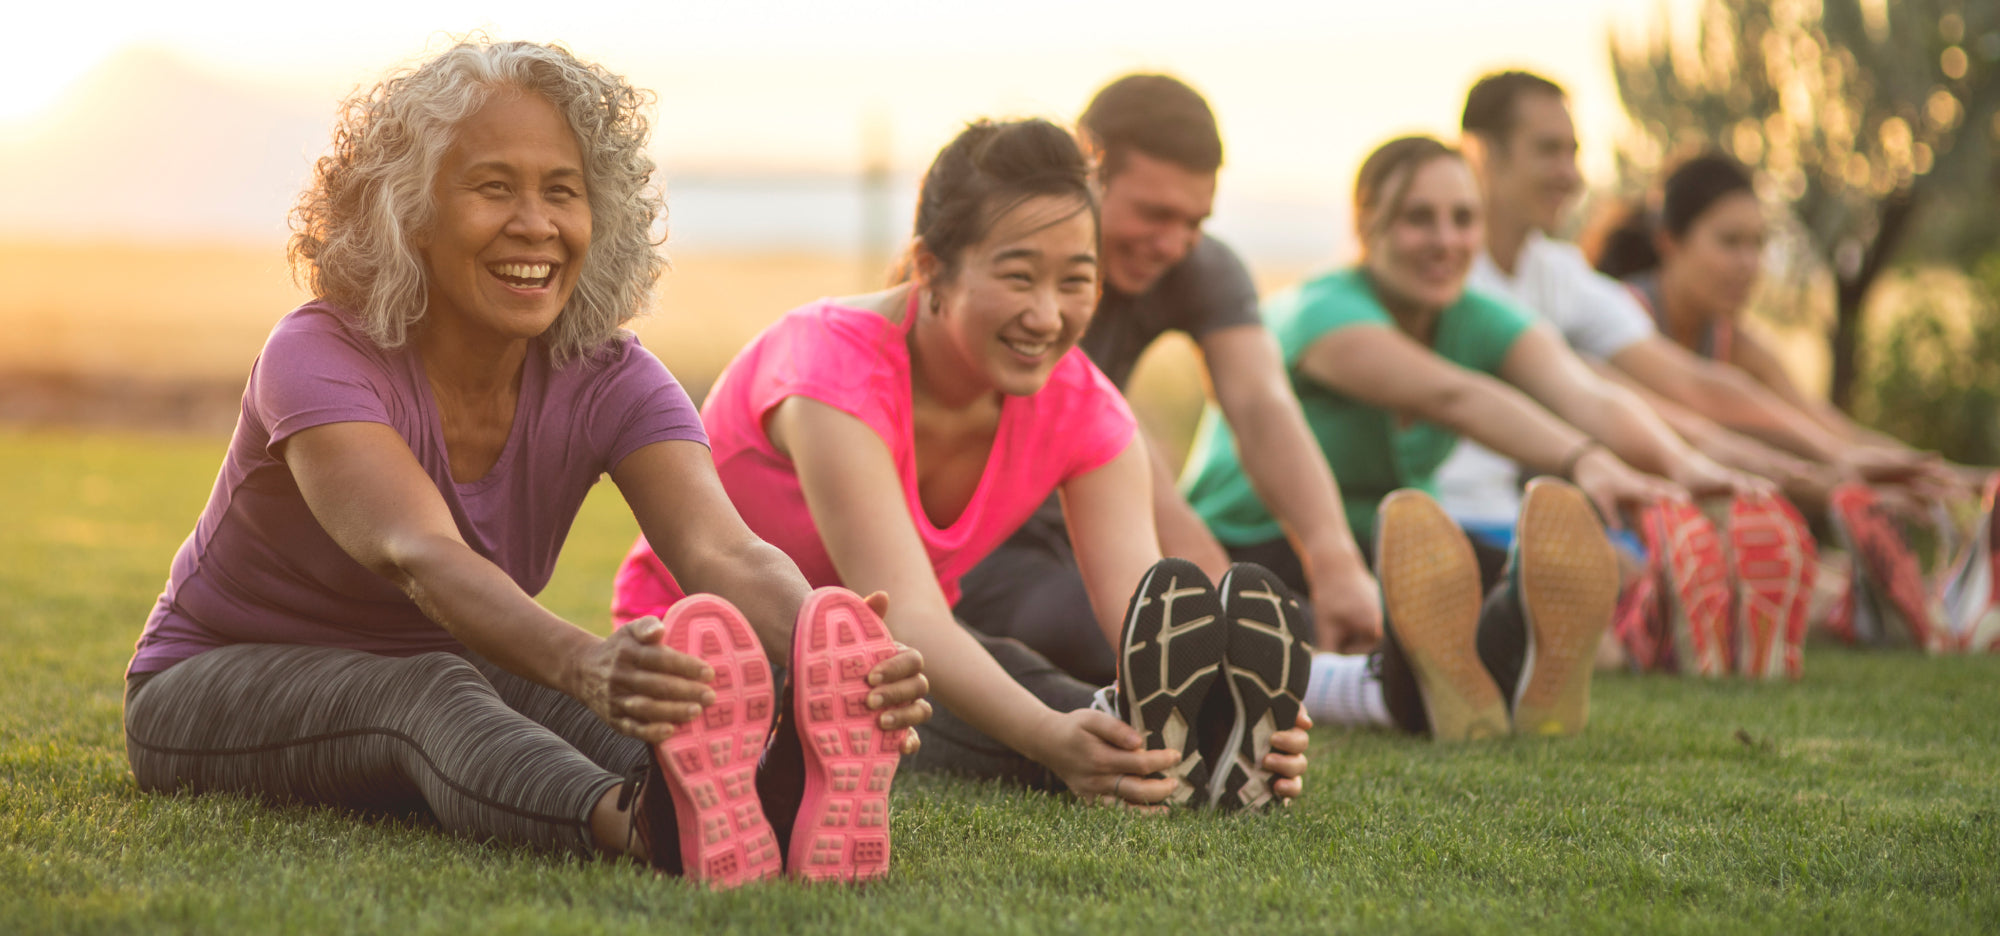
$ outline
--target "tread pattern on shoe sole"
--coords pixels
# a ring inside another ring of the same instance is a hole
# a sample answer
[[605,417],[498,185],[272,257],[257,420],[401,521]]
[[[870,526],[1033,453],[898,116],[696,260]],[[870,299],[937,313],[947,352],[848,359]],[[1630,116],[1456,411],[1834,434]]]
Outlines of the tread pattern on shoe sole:
[[1874,643],[1906,643],[1933,650],[1932,639],[1941,610],[1924,587],[1921,569],[1895,524],[1872,493],[1860,485],[1848,484],[1836,488],[1832,495],[1832,508],[1837,528],[1854,558],[1855,573],[1866,578],[1870,592],[1878,599],[1879,608],[1889,619],[1874,637]]
[[1727,676],[1730,670],[1730,594],[1726,561],[1721,540],[1711,522],[1692,504],[1670,501],[1658,504],[1661,568],[1666,583],[1664,609],[1676,669],[1683,673],[1713,678]]
[[801,610],[793,642],[793,701],[804,753],[806,784],[790,843],[788,866],[794,876],[810,880],[863,880],[886,875],[890,861],[889,795],[907,729],[883,730],[878,723],[879,712],[869,709],[867,674],[897,651],[886,627],[858,596],[839,587],[815,590]]
[[748,624],[734,607],[714,596],[693,595],[673,605],[665,618],[665,646],[705,661],[714,671],[715,702],[655,749],[676,808],[684,873],[719,889],[781,874],[782,862],[775,836],[765,817],[753,780],[772,725],[775,695],[770,665]]
[[1221,668],[1227,637],[1219,603],[1205,574],[1190,562],[1167,558],[1149,570],[1130,601],[1120,657],[1119,690],[1127,722],[1142,733],[1147,749],[1181,751],[1183,760],[1161,775],[1179,780],[1167,802],[1182,805],[1207,797],[1212,766],[1199,751],[1198,718]]
[[1216,804],[1226,809],[1260,808],[1272,802],[1272,774],[1262,766],[1274,733],[1295,726],[1310,675],[1312,636],[1295,597],[1268,572],[1240,567],[1232,568],[1218,588],[1228,628],[1228,643],[1225,658],[1230,690],[1236,713],[1235,741],[1224,778],[1214,781]]
[[1618,590],[1617,558],[1587,499],[1576,488],[1544,480],[1528,486],[1519,523],[1520,601],[1531,633],[1530,660],[1517,691],[1513,720],[1517,732],[1545,735],[1571,735],[1581,732],[1587,723],[1590,684],[1596,649],[1615,609]]
[[1814,569],[1804,531],[1774,498],[1743,496],[1732,501],[1729,524],[1729,555],[1736,585],[1734,624],[1738,670],[1742,675],[1760,679],[1799,678],[1803,675],[1801,638]]
[[1397,492],[1384,501],[1379,512],[1378,573],[1395,637],[1415,676],[1435,740],[1458,741],[1505,735],[1509,730],[1507,709],[1500,690],[1477,655],[1475,636],[1482,601],[1478,565],[1463,533],[1432,499],[1416,492]]

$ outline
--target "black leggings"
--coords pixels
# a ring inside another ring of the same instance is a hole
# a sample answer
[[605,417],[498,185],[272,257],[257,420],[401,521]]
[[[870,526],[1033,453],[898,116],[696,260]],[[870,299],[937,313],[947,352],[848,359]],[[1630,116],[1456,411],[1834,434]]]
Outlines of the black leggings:
[[398,658],[336,648],[244,643],[208,651],[157,673],[134,675],[127,683],[124,721],[129,761],[142,791],[238,792],[270,800],[332,805],[378,814],[432,813],[446,829],[463,836],[585,855],[596,852],[588,819],[596,802],[650,754],[644,742],[618,733],[574,698],[502,670],[477,656],[438,652]]

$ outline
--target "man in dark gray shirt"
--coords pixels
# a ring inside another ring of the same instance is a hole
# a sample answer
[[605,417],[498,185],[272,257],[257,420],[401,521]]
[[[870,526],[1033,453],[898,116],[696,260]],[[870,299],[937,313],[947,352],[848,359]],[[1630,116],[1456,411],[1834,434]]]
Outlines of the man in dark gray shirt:
[[[1212,206],[1223,149],[1213,114],[1199,94],[1176,79],[1159,75],[1129,75],[1100,90],[1079,121],[1079,137],[1096,160],[1102,211],[1100,268],[1105,288],[1081,347],[1122,390],[1142,353],[1163,333],[1176,329],[1196,340],[1219,405],[1244,450],[1242,459],[1253,486],[1285,528],[1303,568],[1272,571],[1307,585],[1320,650],[1366,652],[1381,638],[1379,591],[1351,535],[1334,479],[1305,424],[1274,339],[1260,322],[1255,288],[1242,261],[1225,244],[1200,232]],[[1096,624],[1067,540],[1059,505],[1051,502],[963,580],[957,616],[985,633],[1019,639],[1085,681],[1107,683],[1115,676],[1115,657]],[[1191,559],[1216,578],[1230,565],[1227,554],[1176,490],[1175,473],[1153,449],[1155,512],[1163,554]]]

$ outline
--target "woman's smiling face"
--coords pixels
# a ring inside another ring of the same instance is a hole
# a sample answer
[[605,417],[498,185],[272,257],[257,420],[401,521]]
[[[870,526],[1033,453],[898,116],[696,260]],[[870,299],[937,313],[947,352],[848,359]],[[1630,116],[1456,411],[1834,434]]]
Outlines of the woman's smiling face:
[[500,87],[478,111],[462,122],[432,184],[437,213],[432,227],[417,241],[426,265],[429,303],[425,318],[451,320],[456,327],[508,339],[526,339],[540,335],[553,324],[573,292],[591,239],[591,218],[580,147],[567,122],[549,101],[532,92]]
[[1464,291],[1470,264],[1484,243],[1479,195],[1468,165],[1456,156],[1438,156],[1425,160],[1412,169],[1399,199],[1382,209],[1390,213],[1384,218],[1370,220],[1365,263],[1376,286],[1399,302],[1436,311],[1454,304]]
[[1057,363],[1087,330],[1099,296],[1096,223],[1088,206],[1070,197],[1040,196],[1027,199],[995,221],[984,239],[964,249],[950,278],[929,285],[939,304],[939,316],[960,361],[1004,394],[1029,395],[1041,390]]

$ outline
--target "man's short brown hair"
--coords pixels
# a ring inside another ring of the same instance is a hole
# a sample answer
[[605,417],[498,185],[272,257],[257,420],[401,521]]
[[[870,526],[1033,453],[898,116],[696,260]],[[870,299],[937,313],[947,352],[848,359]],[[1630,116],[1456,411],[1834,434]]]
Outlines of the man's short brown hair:
[[1198,173],[1214,173],[1222,164],[1223,148],[1214,116],[1203,96],[1176,78],[1157,74],[1133,74],[1115,80],[1096,94],[1078,122],[1086,145],[1099,156],[1099,180],[1108,180],[1122,168],[1129,152],[1136,151]]

